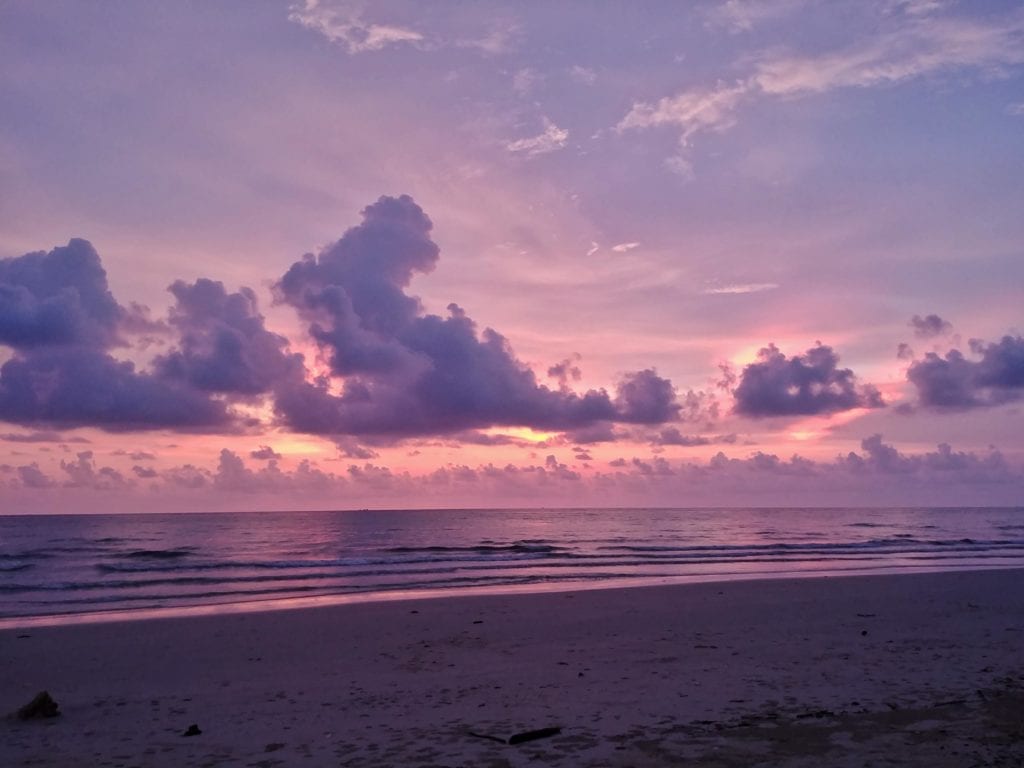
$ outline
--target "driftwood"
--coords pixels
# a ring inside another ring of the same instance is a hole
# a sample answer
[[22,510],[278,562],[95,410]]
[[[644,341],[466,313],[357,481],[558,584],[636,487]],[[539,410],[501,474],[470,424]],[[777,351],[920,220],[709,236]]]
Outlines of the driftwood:
[[42,691],[35,696],[30,702],[20,708],[16,714],[19,719],[24,720],[55,717],[60,714],[58,704],[50,695],[47,691]]
[[515,734],[508,739],[508,744],[513,745],[532,741],[557,735],[561,732],[561,727],[550,727],[523,732]]

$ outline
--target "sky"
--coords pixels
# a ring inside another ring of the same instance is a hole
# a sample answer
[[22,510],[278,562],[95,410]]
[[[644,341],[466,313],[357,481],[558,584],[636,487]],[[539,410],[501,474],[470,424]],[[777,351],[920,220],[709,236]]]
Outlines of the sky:
[[980,0],[720,0],[636,3],[246,1],[161,3],[6,0],[0,13],[0,501],[8,513],[456,507],[1018,505],[1024,495],[1024,3]]

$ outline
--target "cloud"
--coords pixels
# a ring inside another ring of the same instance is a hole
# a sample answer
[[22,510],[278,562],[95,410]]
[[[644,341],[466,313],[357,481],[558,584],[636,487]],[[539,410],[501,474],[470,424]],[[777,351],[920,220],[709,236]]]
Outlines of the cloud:
[[106,348],[117,342],[119,326],[128,314],[116,301],[109,290],[106,275],[98,255],[89,242],[73,238],[66,246],[55,248],[49,252],[32,252],[16,258],[0,259],[0,344],[22,349],[51,345],[82,344]]
[[675,419],[678,415],[681,407],[676,400],[676,392],[670,381],[657,375],[653,368],[626,375],[621,381],[615,403],[618,414],[616,421],[644,424],[658,424]]
[[569,70],[569,76],[574,81],[586,85],[593,85],[597,80],[597,73],[592,69],[579,65],[573,65]]
[[688,90],[675,95],[663,98],[654,103],[636,102],[615,129],[620,132],[633,129],[642,129],[670,125],[679,128],[681,145],[688,145],[692,137],[698,133],[707,131],[720,132],[732,127],[736,121],[734,110],[750,89],[744,82],[730,85],[720,84],[713,88]]
[[625,253],[637,248],[642,244],[639,242],[625,242],[612,246],[611,250],[616,253]]
[[683,435],[677,427],[668,427],[657,433],[652,439],[652,444],[663,446],[683,446],[688,447],[709,445],[713,443],[713,439],[698,435]]
[[27,488],[40,489],[54,487],[57,483],[41,471],[37,463],[33,462],[32,464],[20,466],[17,470],[20,481],[23,486]]
[[764,23],[786,16],[807,4],[808,0],[726,0],[710,8],[708,15],[708,23],[712,26],[721,26],[734,33],[747,32]]
[[649,370],[626,374],[619,383],[614,401],[604,390],[591,390],[581,395],[562,387],[556,391],[539,384],[532,370],[516,359],[506,338],[490,327],[480,331],[459,305],[449,304],[447,317],[423,313],[419,299],[404,293],[414,274],[432,271],[440,255],[430,236],[432,223],[410,197],[383,197],[363,211],[363,222],[317,256],[309,255],[291,266],[276,287],[278,297],[298,310],[336,376],[344,378],[340,392],[335,392],[329,379],[287,382],[275,391],[275,407],[282,421],[295,430],[322,434],[400,436],[452,433],[495,426],[520,426],[559,431],[589,427],[603,421],[656,424],[678,412],[671,383]]
[[269,446],[263,445],[257,449],[250,451],[250,456],[251,458],[263,461],[274,460],[280,460],[282,455]]
[[844,50],[816,56],[781,56],[759,62],[753,82],[761,92],[770,95],[789,96],[823,92],[838,88],[863,88],[890,85],[941,72],[959,70],[978,70],[989,73],[1024,63],[1024,14],[1019,11],[983,21],[949,17],[937,17],[918,14],[899,27]]
[[125,309],[111,295],[100,259],[90,242],[75,238],[66,246],[0,261],[0,343],[12,347],[15,354],[0,367],[0,420],[31,426],[79,427],[95,426],[110,430],[170,428],[193,429],[228,426],[233,419],[224,403],[210,398],[187,384],[168,380],[163,375],[138,372],[132,362],[116,360],[108,350],[122,343],[122,331],[151,330],[156,326],[144,316],[144,308]]
[[199,391],[253,395],[267,392],[280,380],[303,375],[302,356],[287,354],[287,339],[264,329],[264,317],[258,312],[255,294],[247,288],[228,294],[222,283],[202,278],[191,285],[178,280],[168,288],[177,301],[170,315],[170,324],[180,335],[179,348],[154,360],[154,370],[164,380],[185,382]]
[[927,339],[948,334],[952,329],[952,324],[944,320],[936,314],[930,314],[924,317],[915,314],[911,319],[909,324],[914,330],[914,335],[919,338]]
[[31,426],[47,424],[62,428],[94,426],[113,431],[167,428],[193,430],[212,427],[229,428],[233,419],[224,404],[195,391],[137,371],[131,362],[122,362],[96,350],[75,347],[66,349],[45,349],[8,360],[0,369],[0,420]]
[[514,153],[522,153],[531,157],[556,151],[565,147],[569,137],[569,131],[558,127],[546,117],[542,117],[544,129],[539,135],[507,142],[505,146],[508,151]]
[[288,19],[322,35],[332,42],[342,45],[351,54],[382,50],[386,47],[401,44],[414,44],[423,41],[423,34],[409,28],[363,21],[358,13],[322,0],[305,0],[291,5]]
[[580,354],[574,354],[573,356],[547,368],[547,376],[558,381],[560,388],[564,389],[569,386],[570,381],[579,381],[583,375],[578,363],[581,359]]
[[740,415],[757,418],[778,416],[831,414],[856,408],[876,408],[884,405],[879,392],[870,385],[859,385],[851,369],[838,369],[838,356],[830,347],[819,344],[802,355],[788,358],[772,343],[759,351],[757,362],[745,366],[733,394],[735,399],[734,412]]
[[729,284],[721,286],[711,287],[704,289],[701,293],[709,295],[732,294],[745,294],[762,292],[776,289],[780,286],[776,283],[742,283],[740,284]]
[[127,488],[131,486],[132,482],[115,469],[110,467],[101,467],[97,468],[91,451],[85,451],[77,454],[77,460],[70,462],[62,460],[60,464],[61,468],[68,476],[63,486],[74,488],[85,488],[97,490],[114,490]]
[[0,439],[7,442],[26,443],[80,443],[89,444],[89,440],[79,436],[66,437],[59,433],[51,431],[36,431],[28,433],[6,433],[0,434]]
[[[723,132],[737,124],[737,112],[743,103],[759,98],[800,98],[844,88],[869,88],[890,86],[928,76],[952,73],[996,75],[1024,63],[1024,11],[1019,9],[981,20],[932,13],[943,6],[937,3],[923,0],[900,3],[901,13],[890,13],[878,32],[843,49],[809,55],[790,54],[773,49],[754,60],[747,75],[709,87],[692,87],[653,102],[637,101],[615,127],[618,132],[672,126],[679,132],[680,152],[666,161],[670,169],[687,177],[693,176],[689,148],[697,134]],[[776,16],[798,3],[776,2],[754,4],[738,0],[717,7],[715,13],[735,30],[752,28],[759,13],[765,18]]]
[[963,410],[992,407],[1021,399],[1024,394],[1024,337],[1007,335],[997,343],[971,342],[971,352],[981,359],[969,360],[961,351],[954,349],[942,356],[929,352],[922,360],[912,363],[907,372],[907,377],[917,390],[918,404],[924,408],[938,410]]

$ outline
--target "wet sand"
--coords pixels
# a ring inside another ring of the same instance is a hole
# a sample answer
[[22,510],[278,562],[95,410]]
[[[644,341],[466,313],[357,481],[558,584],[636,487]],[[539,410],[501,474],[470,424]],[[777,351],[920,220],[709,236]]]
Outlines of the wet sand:
[[[1024,569],[982,572],[738,582],[526,595],[463,597],[0,631],[0,712],[11,713],[45,688],[60,705],[61,715],[51,719],[0,721],[0,765],[9,766],[837,766],[957,766],[1024,765]],[[520,744],[498,743],[515,733],[557,727],[560,733]],[[193,723],[202,733],[183,736]]]

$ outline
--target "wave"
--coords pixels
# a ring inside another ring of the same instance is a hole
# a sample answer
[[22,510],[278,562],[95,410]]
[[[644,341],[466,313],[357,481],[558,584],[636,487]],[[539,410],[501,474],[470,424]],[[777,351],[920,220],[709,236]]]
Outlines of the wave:
[[484,543],[476,545],[458,547],[438,545],[421,546],[417,547],[409,546],[403,546],[387,548],[382,551],[400,554],[405,553],[448,553],[471,552],[483,554],[496,553],[509,553],[540,554],[564,551],[564,547],[544,543],[538,540],[525,540],[509,544]]
[[172,549],[152,549],[136,550],[125,553],[118,553],[113,556],[124,558],[135,559],[176,559],[186,557],[194,553],[196,548],[190,547],[180,547]]
[[0,563],[0,572],[17,572],[29,569],[35,566],[33,563],[16,563],[6,564]]

